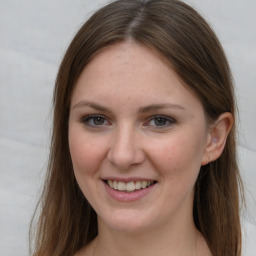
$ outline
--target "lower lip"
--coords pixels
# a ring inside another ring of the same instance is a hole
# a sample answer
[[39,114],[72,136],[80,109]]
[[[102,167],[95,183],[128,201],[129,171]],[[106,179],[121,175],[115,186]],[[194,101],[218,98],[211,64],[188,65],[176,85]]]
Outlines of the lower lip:
[[130,202],[138,200],[144,197],[154,188],[156,184],[154,184],[144,189],[135,190],[134,192],[127,192],[115,190],[110,187],[103,181],[105,188],[108,194],[114,199],[121,202]]

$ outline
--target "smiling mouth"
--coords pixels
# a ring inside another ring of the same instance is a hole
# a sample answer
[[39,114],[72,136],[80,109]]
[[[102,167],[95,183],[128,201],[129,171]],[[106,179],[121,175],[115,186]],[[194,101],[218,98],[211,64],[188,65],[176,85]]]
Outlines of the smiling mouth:
[[131,181],[126,183],[126,182],[119,181],[113,180],[104,180],[105,183],[111,188],[118,191],[126,192],[130,192],[130,193],[135,191],[144,189],[149,187],[155,184],[157,182],[155,181],[142,181]]

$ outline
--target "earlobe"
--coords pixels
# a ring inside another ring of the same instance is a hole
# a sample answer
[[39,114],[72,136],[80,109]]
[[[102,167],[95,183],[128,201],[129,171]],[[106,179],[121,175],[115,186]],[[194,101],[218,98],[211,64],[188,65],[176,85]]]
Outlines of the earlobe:
[[207,142],[205,150],[201,164],[204,165],[208,164],[210,162],[214,161],[219,158],[225,146],[227,137],[233,125],[234,121],[233,115],[229,112],[225,112],[218,117],[218,119],[213,122],[210,127],[207,139]]

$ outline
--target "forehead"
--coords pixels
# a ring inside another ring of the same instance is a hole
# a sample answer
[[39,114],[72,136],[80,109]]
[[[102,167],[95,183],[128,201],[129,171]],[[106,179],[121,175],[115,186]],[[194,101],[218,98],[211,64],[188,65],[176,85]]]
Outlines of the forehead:
[[[159,74],[168,73],[172,71],[156,53],[148,47],[144,45],[137,43],[133,41],[128,41],[126,42],[118,43],[109,46],[100,50],[87,66],[85,68],[84,73],[87,73],[87,79],[89,79],[89,73],[93,72],[97,72],[98,77],[106,77],[110,78],[114,77],[115,79],[120,78],[125,78],[129,81],[131,79],[131,75],[137,75],[137,84],[145,79],[144,74],[155,76]],[[178,76],[173,72],[173,73],[178,80]]]
[[160,103],[164,102],[173,104],[182,103],[188,107],[194,104],[200,104],[196,97],[190,92],[175,72],[154,52],[149,48],[143,45],[133,42],[126,42],[113,45],[103,49],[96,55],[84,69],[79,78],[76,84],[72,99],[72,103],[76,102],[85,98],[89,100],[105,101],[109,104],[114,103],[126,104],[130,103],[139,105],[143,103]]

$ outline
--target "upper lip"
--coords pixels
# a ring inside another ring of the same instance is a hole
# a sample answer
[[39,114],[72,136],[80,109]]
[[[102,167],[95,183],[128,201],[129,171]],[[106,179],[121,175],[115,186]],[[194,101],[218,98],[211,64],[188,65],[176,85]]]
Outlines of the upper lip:
[[124,178],[120,177],[105,177],[107,178],[103,178],[101,179],[105,181],[110,180],[115,181],[122,182],[126,183],[134,181],[157,181],[154,179],[149,178],[135,177]]

